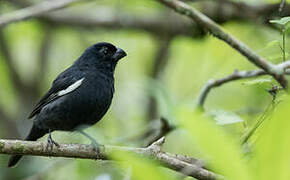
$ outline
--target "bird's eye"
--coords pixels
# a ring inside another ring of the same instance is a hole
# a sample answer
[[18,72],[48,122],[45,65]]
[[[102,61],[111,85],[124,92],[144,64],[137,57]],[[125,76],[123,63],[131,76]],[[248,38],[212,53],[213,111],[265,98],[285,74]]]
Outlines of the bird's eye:
[[106,55],[108,54],[108,50],[106,48],[103,50],[103,54]]

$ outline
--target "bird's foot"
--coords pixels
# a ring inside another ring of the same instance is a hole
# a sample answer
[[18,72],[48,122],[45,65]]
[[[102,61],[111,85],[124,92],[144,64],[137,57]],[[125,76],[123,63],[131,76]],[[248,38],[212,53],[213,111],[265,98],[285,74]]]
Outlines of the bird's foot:
[[104,145],[99,144],[95,139],[88,134],[81,130],[78,130],[81,134],[88,138],[91,142],[91,146],[94,148],[92,149],[98,153],[100,153],[101,150],[104,149]]
[[91,142],[91,146],[93,146],[93,150],[97,152],[98,153],[100,153],[103,148],[104,150],[104,145],[98,143],[97,141],[93,140]]
[[49,134],[47,140],[47,144],[46,149],[50,151],[51,154],[53,150],[53,147],[54,145],[58,147],[60,146],[57,142],[52,139],[51,134]]

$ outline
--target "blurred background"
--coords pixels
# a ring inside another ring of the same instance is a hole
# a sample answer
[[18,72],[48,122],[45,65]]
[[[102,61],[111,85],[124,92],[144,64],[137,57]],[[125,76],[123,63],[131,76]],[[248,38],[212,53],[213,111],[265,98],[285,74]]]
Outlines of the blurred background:
[[[186,18],[179,15],[153,0],[93,0],[76,3],[68,7],[25,21],[10,24],[0,29],[0,138],[7,139],[17,139],[25,137],[31,126],[32,121],[26,118],[41,96],[48,90],[53,79],[62,71],[73,63],[87,47],[97,42],[104,41],[110,42],[123,49],[127,52],[128,56],[120,61],[116,69],[115,78],[115,94],[111,108],[101,122],[86,130],[102,144],[134,146],[138,147],[145,146],[162,133],[166,134],[165,151],[199,157],[201,152],[196,148],[188,148],[188,143],[195,144],[189,140],[183,130],[177,128],[167,133],[169,128],[178,126],[174,113],[174,108],[184,105],[194,108],[203,86],[211,79],[217,79],[229,75],[236,70],[252,70],[257,69],[237,52],[223,42],[210,35],[202,28]],[[279,46],[271,43],[282,39],[278,28],[269,23],[270,19],[290,15],[290,5],[286,4],[282,11],[278,11],[281,0],[184,0],[223,26],[226,31],[232,34],[249,46],[260,55],[275,63],[281,62],[282,56]],[[211,91],[204,104],[205,112],[216,117],[217,121],[228,118],[230,122],[224,122],[226,130],[238,137],[245,127],[258,117],[272,101],[272,97],[266,90],[272,86],[272,79],[268,77],[262,77],[261,83],[252,83],[248,80],[236,81],[226,84]],[[126,179],[126,171],[120,169],[116,164],[109,161],[99,161],[58,158],[26,157],[20,163],[17,168],[11,169],[6,168],[8,156],[0,155],[0,179],[50,180],[67,179],[91,179],[101,180],[120,179]],[[0,0],[0,13],[5,14],[41,2],[24,0]],[[53,138],[60,143],[90,143],[78,133],[53,132]],[[162,168],[174,177],[180,177],[178,173]],[[230,123],[234,118],[239,123]],[[45,136],[41,141],[47,141]]]

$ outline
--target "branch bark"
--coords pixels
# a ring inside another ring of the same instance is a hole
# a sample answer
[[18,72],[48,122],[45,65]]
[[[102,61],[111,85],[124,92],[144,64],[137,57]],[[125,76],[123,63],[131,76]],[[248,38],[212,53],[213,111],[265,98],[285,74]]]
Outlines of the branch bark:
[[47,13],[58,9],[63,8],[73,3],[81,0],[54,0],[50,1],[45,1],[41,3],[25,8],[18,10],[17,11],[2,15],[0,18],[0,27],[4,26],[10,23],[19,21],[23,20],[40,15],[41,14]]
[[234,37],[230,34],[226,33],[221,27],[209,18],[194,8],[178,0],[158,0],[162,3],[171,8],[177,12],[188,17],[198,24],[206,29],[214,36],[222,40],[235,49],[248,59],[248,61],[249,61],[258,67],[262,69],[270,75],[271,75],[280,83],[283,88],[287,88],[287,81],[283,75],[283,71],[275,65],[267,61],[262,57],[261,57],[253,51],[243,43]]
[[192,161],[192,159],[185,156],[172,154],[161,151],[161,147],[165,140],[166,139],[162,138],[145,148],[120,147],[118,146],[107,146],[107,145],[100,149],[97,153],[91,145],[77,144],[60,144],[60,146],[55,148],[51,151],[46,148],[46,144],[42,142],[36,142],[13,140],[8,140],[0,139],[0,154],[10,154],[31,155],[35,156],[58,157],[76,158],[87,159],[94,159],[107,160],[110,155],[115,152],[126,152],[135,153],[142,156],[146,156],[158,162],[163,166],[167,167],[171,169],[189,176],[194,177],[201,180],[213,180],[223,178],[221,176],[202,168],[196,161]]

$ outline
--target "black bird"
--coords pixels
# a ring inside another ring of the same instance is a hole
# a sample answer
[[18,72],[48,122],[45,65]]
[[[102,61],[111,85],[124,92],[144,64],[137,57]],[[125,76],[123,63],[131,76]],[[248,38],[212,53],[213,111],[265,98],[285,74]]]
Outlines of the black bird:
[[[73,65],[57,76],[48,92],[42,97],[29,116],[29,118],[35,117],[32,128],[25,140],[31,141],[35,141],[48,133],[48,147],[59,146],[51,137],[51,132],[56,130],[67,131],[78,131],[90,139],[94,145],[98,145],[96,141],[86,133],[82,131],[84,127],[93,125],[101,119],[107,111],[110,106],[114,92],[114,72],[116,65],[120,59],[126,56],[126,52],[109,43],[103,42],[91,46],[75,61]],[[12,155],[7,166],[11,167],[15,166],[22,156],[20,155]]]

